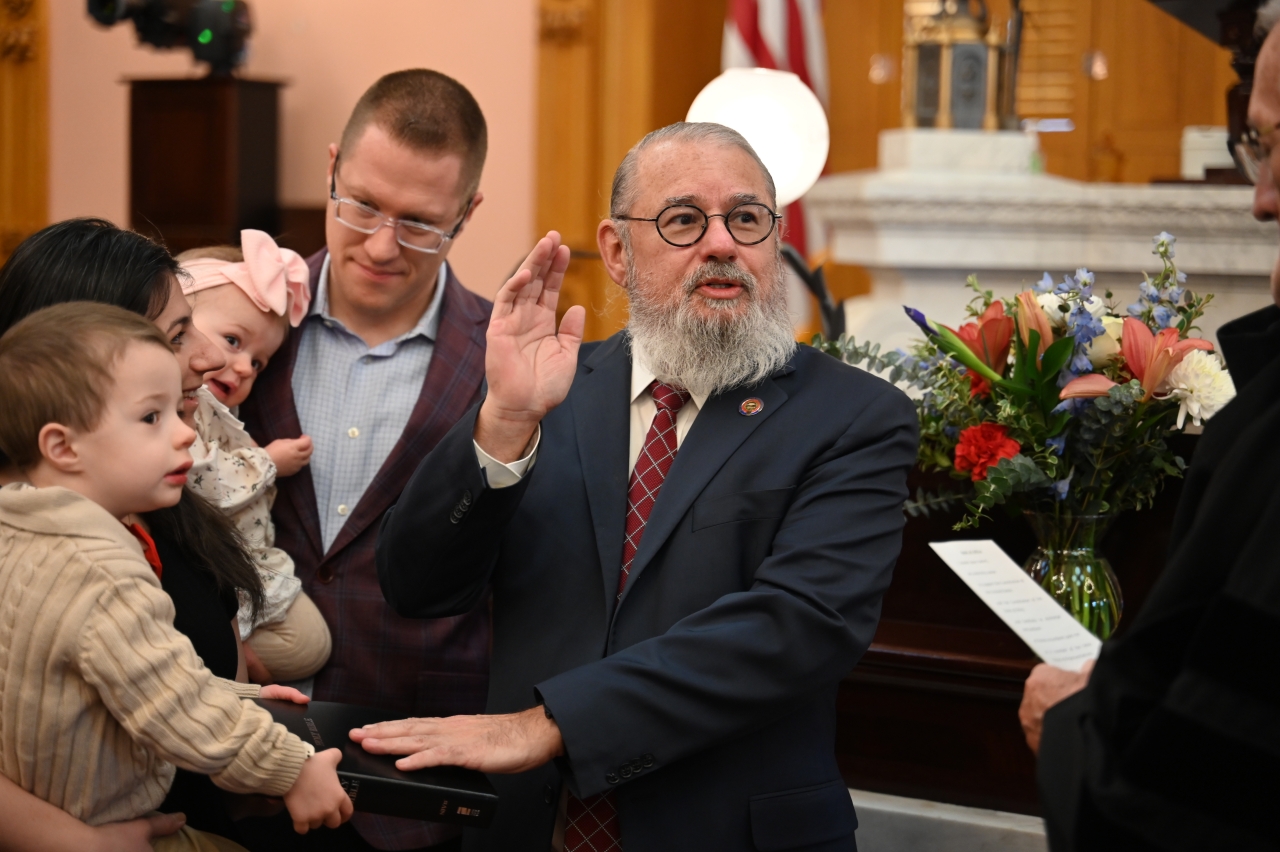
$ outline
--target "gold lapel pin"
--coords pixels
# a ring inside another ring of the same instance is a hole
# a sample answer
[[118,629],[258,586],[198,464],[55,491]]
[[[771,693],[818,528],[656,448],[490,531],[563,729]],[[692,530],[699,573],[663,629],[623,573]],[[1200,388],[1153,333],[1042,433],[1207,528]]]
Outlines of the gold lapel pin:
[[739,409],[740,413],[745,416],[751,416],[760,412],[764,408],[762,400],[753,397],[745,400],[740,404]]

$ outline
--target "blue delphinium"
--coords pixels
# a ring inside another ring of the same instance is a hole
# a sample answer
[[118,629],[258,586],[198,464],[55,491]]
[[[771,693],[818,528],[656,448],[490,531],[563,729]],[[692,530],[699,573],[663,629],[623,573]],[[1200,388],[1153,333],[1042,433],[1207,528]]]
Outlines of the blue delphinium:
[[[1093,370],[1088,355],[1088,349],[1093,340],[1106,332],[1100,319],[1093,316],[1084,303],[1080,300],[1066,316],[1067,334],[1074,339],[1073,355],[1063,373],[1071,374],[1064,378],[1068,381]],[[1065,376],[1060,375],[1060,383]]]
[[1042,294],[1050,292],[1054,287],[1054,282],[1051,275],[1046,271],[1041,280],[1033,286],[1033,290],[1038,294]]
[[[1086,352],[1077,344],[1076,350],[1073,354],[1069,362],[1067,370],[1075,374],[1070,378],[1075,378],[1081,375],[1088,373],[1092,370],[1092,364]],[[1066,385],[1060,385],[1061,388]]]
[[[1072,398],[1061,401],[1052,411],[1053,414],[1067,413],[1073,417],[1078,417],[1094,401],[1087,398]],[[1064,370],[1064,376],[1068,372]]]
[[1050,448],[1056,455],[1061,456],[1065,452],[1066,435],[1065,434],[1046,439],[1046,446]]
[[1067,333],[1075,339],[1077,346],[1086,345],[1106,332],[1101,320],[1093,316],[1084,303],[1080,302],[1069,312],[1066,319]]
[[1165,272],[1154,280],[1148,278],[1139,284],[1139,300],[1126,308],[1129,316],[1142,320],[1155,330],[1177,326],[1182,319],[1176,307],[1188,297],[1187,292],[1182,285],[1186,282],[1186,274],[1173,270],[1169,260],[1173,255],[1173,244],[1176,238],[1165,231],[1153,238],[1153,252],[1164,259],[1166,266]]
[[1054,483],[1053,487],[1057,500],[1061,501],[1066,499],[1069,493],[1071,480],[1074,474],[1074,468],[1065,478]]

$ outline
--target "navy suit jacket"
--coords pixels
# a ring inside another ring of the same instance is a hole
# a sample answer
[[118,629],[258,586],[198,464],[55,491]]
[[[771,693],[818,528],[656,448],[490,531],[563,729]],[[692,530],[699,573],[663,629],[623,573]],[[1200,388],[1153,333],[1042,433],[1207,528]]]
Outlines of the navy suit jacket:
[[[789,365],[756,386],[710,397],[685,437],[652,512],[622,600],[614,604],[622,555],[628,482],[630,356],[624,333],[582,349],[578,372],[566,401],[544,418],[537,462],[517,486],[488,489],[471,447],[475,408],[429,453],[384,521],[376,555],[386,600],[404,616],[437,617],[467,611],[493,587],[494,643],[488,713],[516,712],[542,701],[562,731],[567,757],[523,775],[492,777],[502,796],[493,828],[468,836],[468,847],[498,850],[546,850],[563,782],[579,797],[613,790],[626,852],[686,850],[852,850],[856,818],[834,756],[836,687],[870,644],[901,541],[906,473],[916,458],[917,422],[913,404],[890,384],[802,346]],[[764,404],[754,416],[740,413],[740,403],[753,396]]]

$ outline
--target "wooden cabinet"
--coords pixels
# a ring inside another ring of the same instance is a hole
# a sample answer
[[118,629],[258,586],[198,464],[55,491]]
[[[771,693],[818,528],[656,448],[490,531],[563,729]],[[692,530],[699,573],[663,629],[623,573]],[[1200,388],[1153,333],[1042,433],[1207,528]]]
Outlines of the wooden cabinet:
[[193,247],[216,244],[238,244],[240,229],[255,228],[276,234],[280,227],[277,196],[279,83],[211,77],[202,79],[131,81],[130,103],[130,215],[132,228],[162,240],[174,254]]

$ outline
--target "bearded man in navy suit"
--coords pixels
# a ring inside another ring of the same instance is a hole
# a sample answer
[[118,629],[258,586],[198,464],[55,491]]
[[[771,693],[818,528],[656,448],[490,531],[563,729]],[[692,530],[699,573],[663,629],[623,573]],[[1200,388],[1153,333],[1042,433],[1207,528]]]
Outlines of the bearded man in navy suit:
[[463,848],[501,850],[712,850],[853,850],[856,817],[834,756],[836,688],[871,642],[901,540],[906,473],[916,457],[917,425],[911,401],[889,384],[807,347],[796,348],[787,309],[774,184],[745,138],[718,124],[678,124],[653,132],[627,154],[614,180],[611,216],[599,225],[598,240],[606,269],[629,294],[631,318],[626,332],[582,348],[583,309],[571,307],[556,332],[554,312],[569,254],[553,231],[498,294],[487,335],[487,395],[427,456],[382,524],[377,553],[382,592],[403,616],[438,617],[468,611],[492,589],[495,637],[487,715],[395,721],[351,733],[369,751],[404,755],[401,768],[457,763],[490,772],[501,797],[493,827],[467,835]]

